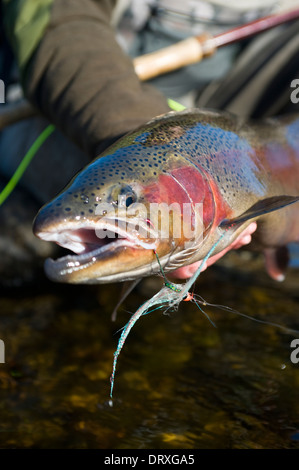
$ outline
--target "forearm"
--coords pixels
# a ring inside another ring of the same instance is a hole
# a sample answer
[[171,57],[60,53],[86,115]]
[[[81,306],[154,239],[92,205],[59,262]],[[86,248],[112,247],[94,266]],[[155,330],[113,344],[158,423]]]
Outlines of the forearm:
[[55,0],[52,6],[50,22],[34,55],[24,73],[23,83],[26,95],[34,105],[71,139],[92,156],[96,155],[104,142],[123,134],[158,114],[168,111],[167,101],[155,89],[140,82],[135,74],[131,60],[124,53],[116,41],[114,32],[109,23],[111,11],[111,4],[108,0],[96,3],[89,0]]

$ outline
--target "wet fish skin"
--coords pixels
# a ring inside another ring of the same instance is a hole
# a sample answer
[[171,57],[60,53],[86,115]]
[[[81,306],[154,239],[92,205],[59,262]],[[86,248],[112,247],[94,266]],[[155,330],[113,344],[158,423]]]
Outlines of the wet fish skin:
[[[225,230],[226,234],[214,254],[230,245],[252,220],[259,221],[255,239],[261,249],[278,250],[291,241],[299,241],[299,196],[299,117],[295,115],[249,123],[228,113],[221,113],[205,110],[189,110],[178,113],[172,112],[157,118],[119,140],[78,174],[60,195],[40,210],[34,222],[34,233],[42,239],[53,241],[79,254],[55,261],[47,259],[46,272],[50,278],[57,281],[79,283],[103,283],[137,278],[160,271],[153,251],[142,246],[137,233],[129,233],[129,238],[121,238],[100,248],[95,232],[101,225],[102,215],[97,210],[98,205],[104,203],[119,217],[122,209],[117,207],[118,196],[122,196],[131,205],[135,203],[143,204],[148,210],[151,203],[179,204],[190,203],[193,211],[196,204],[203,204],[203,238],[196,234],[186,250],[184,237],[175,238],[171,230],[168,238],[159,237],[156,249],[166,272],[202,259]],[[147,226],[144,217],[140,222],[143,228]]]

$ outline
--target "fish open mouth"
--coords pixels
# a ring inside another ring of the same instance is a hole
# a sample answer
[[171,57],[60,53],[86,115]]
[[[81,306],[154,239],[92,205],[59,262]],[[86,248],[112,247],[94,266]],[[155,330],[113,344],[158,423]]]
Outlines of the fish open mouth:
[[121,273],[132,271],[136,275],[136,270],[141,264],[140,257],[144,266],[144,256],[152,260],[153,256],[153,250],[156,246],[157,234],[146,222],[140,221],[137,228],[134,223],[134,230],[130,229],[130,225],[121,220],[116,219],[84,224],[71,223],[53,226],[47,230],[38,230],[38,227],[34,228],[35,235],[46,241],[51,241],[75,253],[64,256],[55,260],[48,258],[45,263],[45,272],[51,280],[63,282],[86,283],[113,282],[120,279]]

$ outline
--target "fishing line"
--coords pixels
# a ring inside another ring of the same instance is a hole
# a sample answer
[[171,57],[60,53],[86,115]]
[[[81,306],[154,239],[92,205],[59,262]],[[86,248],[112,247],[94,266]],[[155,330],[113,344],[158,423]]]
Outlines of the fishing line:
[[180,103],[172,99],[168,99],[167,101],[168,105],[173,111],[178,111],[176,112],[182,111],[186,109],[186,107]]
[[216,241],[210,249],[207,254],[203,259],[199,267],[193,275],[186,283],[183,290],[182,291],[184,295],[188,295],[189,290],[195,282],[197,278],[200,274],[204,265],[222,240],[226,234],[226,231],[224,231],[217,241]]
[[[0,193],[0,207],[12,192],[20,180],[35,155],[42,145],[53,132],[57,128],[52,124],[50,124],[40,133],[22,159],[15,172],[9,181],[4,188]],[[186,107],[172,99],[167,99],[168,105],[173,111],[181,111],[187,108]]]
[[167,282],[168,284],[168,281],[165,274],[163,269],[158,255],[156,251],[157,250],[153,250],[155,255],[161,271],[161,273],[164,279],[166,285]]
[[[163,269],[159,259],[158,255],[155,250],[154,252],[155,254],[161,270],[161,272],[165,282],[165,287],[167,287],[175,292],[179,293],[182,292],[182,289],[177,287],[176,285],[168,281],[166,277]],[[194,298],[194,297],[193,293],[190,296],[190,300],[192,300],[196,304],[198,308],[205,316],[214,327],[217,328],[215,324],[211,319],[207,313],[201,308]],[[194,292],[195,285],[193,283],[193,292]],[[184,299],[182,300],[186,300],[188,299]],[[151,312],[146,312],[149,313]]]
[[28,150],[11,178],[0,194],[0,207],[14,189],[18,183],[35,155],[42,145],[53,132],[55,129],[54,125],[51,124],[46,127],[36,139]]
[[216,324],[212,321],[210,317],[199,305],[194,298],[193,301],[197,306],[201,312],[202,312],[212,325],[215,328],[217,328]]
[[298,334],[299,330],[292,329],[284,326],[280,324],[274,322],[258,319],[246,314],[227,306],[223,305],[210,303],[203,299],[200,295],[196,294],[197,295],[195,296],[200,298],[200,300],[197,299],[197,301],[207,306],[218,308],[225,311],[236,314],[240,316],[255,322],[278,328],[286,332],[290,333],[294,333]]

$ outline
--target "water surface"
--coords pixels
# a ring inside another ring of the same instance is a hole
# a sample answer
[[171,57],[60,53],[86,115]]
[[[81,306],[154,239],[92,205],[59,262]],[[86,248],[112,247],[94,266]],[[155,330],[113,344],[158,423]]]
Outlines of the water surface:
[[[141,318],[133,328],[119,358],[115,383],[113,408],[108,406],[111,369],[120,329],[139,305],[159,289],[161,282],[158,278],[145,279],[128,298],[119,312],[115,323],[111,322],[111,313],[119,295],[120,285],[94,286],[80,286],[58,285],[46,280],[41,273],[40,281],[30,288],[2,288],[0,304],[0,336],[5,342],[6,363],[0,365],[0,448],[87,448],[110,449],[133,448],[162,449],[269,448],[297,448],[299,441],[299,364],[292,364],[290,342],[299,335],[273,326],[261,324],[218,309],[205,309],[217,325],[215,329],[194,304],[183,302],[178,310],[164,315],[159,310]],[[284,283],[276,283],[266,276],[261,258],[239,253],[230,254],[199,277],[195,290],[208,301],[227,305],[257,319],[278,323],[288,328],[299,328],[298,313],[299,307],[298,270],[291,268]]]

